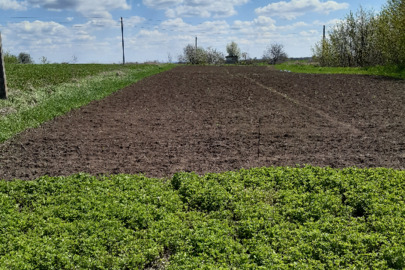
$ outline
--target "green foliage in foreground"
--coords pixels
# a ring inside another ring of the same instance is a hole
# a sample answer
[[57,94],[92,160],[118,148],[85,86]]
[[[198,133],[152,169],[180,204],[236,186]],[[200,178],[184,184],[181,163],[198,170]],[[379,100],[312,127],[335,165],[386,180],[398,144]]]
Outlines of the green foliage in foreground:
[[35,127],[60,115],[64,114],[73,109],[85,105],[94,100],[102,99],[112,93],[141,79],[164,71],[174,67],[174,65],[80,65],[55,64],[49,64],[45,65],[8,65],[8,72],[7,77],[9,88],[9,95],[7,100],[0,100],[0,143],[10,138],[16,134],[26,129]]
[[303,73],[326,74],[350,74],[369,75],[390,77],[400,79],[405,79],[405,69],[394,66],[389,66],[361,67],[323,67],[316,65],[308,64],[304,62],[288,62],[284,63],[275,65],[276,69],[281,70],[286,70],[297,73]]
[[96,177],[80,174],[69,177],[43,177],[34,181],[25,181],[0,182],[0,269],[401,269],[405,268],[405,171],[386,169],[361,169],[351,168],[340,170],[325,168],[306,167],[302,168],[263,168],[200,176],[190,173],[177,173],[170,180],[152,179],[141,176],[120,175]]

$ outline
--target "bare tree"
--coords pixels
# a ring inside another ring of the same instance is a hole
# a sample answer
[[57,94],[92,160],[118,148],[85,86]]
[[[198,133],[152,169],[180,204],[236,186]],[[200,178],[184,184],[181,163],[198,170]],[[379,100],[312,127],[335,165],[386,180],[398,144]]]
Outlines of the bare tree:
[[40,63],[43,64],[49,64],[50,63],[48,59],[46,58],[48,57],[43,56],[39,58]]
[[248,57],[249,59],[249,54],[247,52],[243,52],[241,55],[244,61],[247,61]]
[[284,50],[284,46],[281,44],[277,43],[273,43],[265,50],[263,55],[263,59],[267,60],[270,64],[275,64],[278,62],[286,60],[288,57]]

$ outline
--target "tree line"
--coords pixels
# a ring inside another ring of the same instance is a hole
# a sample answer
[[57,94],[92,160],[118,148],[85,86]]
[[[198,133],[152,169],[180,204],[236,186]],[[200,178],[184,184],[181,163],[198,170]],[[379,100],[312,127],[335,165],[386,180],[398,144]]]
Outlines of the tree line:
[[[222,64],[226,62],[226,59],[232,59],[231,61],[235,63],[246,63],[254,61],[249,57],[248,52],[242,52],[236,42],[232,41],[231,43],[227,44],[226,49],[228,56],[214,48],[210,47],[206,49],[200,47],[196,47],[191,44],[187,45],[183,50],[183,54],[178,57],[179,63],[200,64]],[[283,45],[278,43],[273,43],[267,47],[263,54],[262,62],[263,60],[271,64],[275,64],[288,58],[288,55],[285,53]]]
[[17,56],[12,54],[8,52],[4,53],[4,60],[5,64],[30,64],[35,63],[30,55],[30,54],[22,52]]
[[318,42],[313,48],[314,58],[323,66],[358,67],[363,67],[381,65],[394,65],[400,67],[405,67],[405,1],[401,0],[388,0],[387,4],[382,8],[381,12],[377,14],[374,12],[360,7],[356,13],[350,12],[341,22],[337,23],[329,33],[329,36]]

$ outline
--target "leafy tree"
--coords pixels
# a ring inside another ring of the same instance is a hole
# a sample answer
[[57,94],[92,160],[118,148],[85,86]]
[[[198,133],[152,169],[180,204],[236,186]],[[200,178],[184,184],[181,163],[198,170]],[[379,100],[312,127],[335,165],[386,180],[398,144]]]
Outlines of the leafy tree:
[[381,13],[376,15],[374,12],[365,10],[361,7],[354,15],[351,11],[343,21],[337,24],[329,33],[329,37],[317,43],[313,49],[314,57],[324,66],[363,66],[384,65],[389,64],[404,67],[405,63],[405,1],[399,0],[388,0],[387,5],[382,9]]
[[17,56],[13,55],[9,52],[5,52],[3,55],[4,59],[4,63],[7,64],[16,64],[18,63],[18,59]]
[[287,59],[288,57],[284,50],[284,46],[282,44],[276,43],[274,43],[269,46],[268,46],[264,52],[263,58],[271,64],[276,64],[276,63]]
[[22,64],[32,64],[33,62],[32,58],[31,58],[30,54],[22,52],[18,55],[18,62]]
[[183,55],[179,55],[179,61],[181,62],[193,64],[220,64],[224,62],[224,57],[223,53],[220,52],[215,49],[210,47],[206,49],[199,47],[198,46],[197,51],[194,45],[188,44],[183,50]]
[[220,52],[213,48],[209,47],[206,51],[206,55],[207,63],[210,64],[220,64],[224,63],[224,54],[221,52]]
[[405,67],[405,1],[401,0],[388,0],[387,4],[382,10],[379,17],[378,28],[378,43],[383,55],[388,63],[393,64],[400,66]]
[[233,41],[231,43],[226,46],[226,51],[227,49],[228,56],[240,58],[241,56],[241,52],[239,47],[238,44]]
[[193,64],[203,64],[207,63],[207,57],[206,52],[203,48],[199,47],[198,47],[196,51],[196,47],[190,44],[183,49],[183,55],[179,55],[179,61],[182,62]]

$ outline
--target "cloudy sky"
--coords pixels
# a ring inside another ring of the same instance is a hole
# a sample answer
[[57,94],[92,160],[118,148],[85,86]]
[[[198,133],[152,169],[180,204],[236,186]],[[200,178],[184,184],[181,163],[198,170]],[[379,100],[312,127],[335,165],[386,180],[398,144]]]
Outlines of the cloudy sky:
[[0,0],[0,29],[3,41],[3,50],[16,55],[21,52],[28,52],[37,64],[44,55],[50,62],[102,63],[122,63],[121,31],[120,18],[123,17],[124,27],[126,62],[163,61],[176,61],[186,44],[193,44],[197,35],[199,46],[214,48],[225,53],[227,44],[234,40],[243,52],[247,52],[251,58],[261,58],[267,46],[275,42],[283,44],[288,55],[292,57],[302,57],[311,56],[311,47],[322,38],[322,24],[332,28],[336,21],[345,17],[350,10],[355,11],[362,5],[367,10],[372,9],[378,12],[387,0],[351,1],[341,0],[168,0]]

